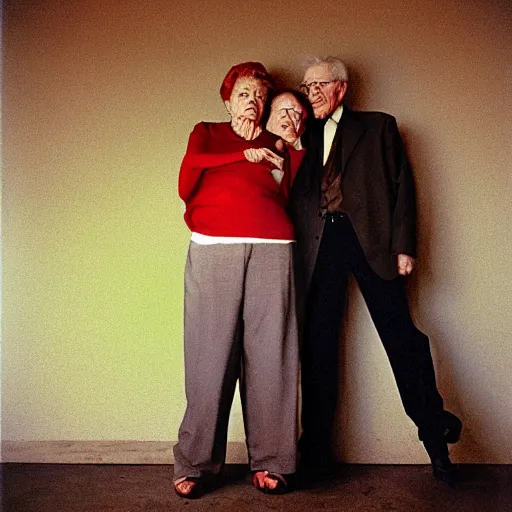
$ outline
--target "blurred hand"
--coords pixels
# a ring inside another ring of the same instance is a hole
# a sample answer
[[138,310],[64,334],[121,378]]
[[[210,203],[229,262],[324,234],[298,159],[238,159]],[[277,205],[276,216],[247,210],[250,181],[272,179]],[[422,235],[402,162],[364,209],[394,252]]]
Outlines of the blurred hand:
[[282,152],[283,151],[285,147],[285,142],[282,140],[284,139],[279,139],[278,141],[277,139],[275,146],[278,152]]
[[411,274],[415,267],[416,261],[412,256],[404,254],[398,254],[397,259],[398,270],[399,274],[404,276]]
[[261,161],[266,160],[272,164],[275,169],[282,170],[284,163],[284,159],[267,148],[252,148],[244,150],[244,155],[246,159],[250,162],[256,163]]

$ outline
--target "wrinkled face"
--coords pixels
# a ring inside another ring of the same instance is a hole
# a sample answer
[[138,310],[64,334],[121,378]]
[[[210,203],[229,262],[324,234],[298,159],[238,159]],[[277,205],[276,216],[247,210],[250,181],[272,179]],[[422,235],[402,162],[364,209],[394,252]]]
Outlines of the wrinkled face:
[[270,115],[266,126],[267,130],[277,135],[290,144],[294,144],[302,134],[304,130],[307,113],[292,93],[283,93],[274,98],[271,107]]
[[260,123],[264,110],[267,97],[267,87],[263,84],[261,80],[250,77],[240,77],[235,83],[229,100],[224,102],[228,111],[232,118],[246,118],[251,120],[258,124]]
[[302,90],[306,93],[314,111],[315,118],[322,119],[332,114],[341,103],[346,92],[347,88],[347,83],[340,80],[335,80],[332,72],[328,63],[321,63],[312,66],[306,70],[302,86]]

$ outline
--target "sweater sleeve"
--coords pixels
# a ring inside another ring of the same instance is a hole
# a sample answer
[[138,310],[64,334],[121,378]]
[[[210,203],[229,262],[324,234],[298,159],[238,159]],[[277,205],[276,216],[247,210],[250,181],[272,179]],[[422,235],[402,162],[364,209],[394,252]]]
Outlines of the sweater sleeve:
[[182,162],[179,175],[178,186],[178,192],[181,199],[186,202],[191,198],[197,187],[203,173],[206,169],[225,165],[239,161],[246,160],[243,151],[228,153],[208,153],[208,141],[209,135],[207,127],[205,123],[199,123],[194,128],[189,138],[187,150]]
[[290,161],[291,181],[292,185],[297,173],[299,168],[302,162],[306,150],[304,149],[297,150],[293,148],[289,148]]
[[305,152],[305,150],[298,151],[293,148],[287,148],[285,162],[283,179],[280,186],[282,193],[287,201],[289,198],[290,192],[292,185]]

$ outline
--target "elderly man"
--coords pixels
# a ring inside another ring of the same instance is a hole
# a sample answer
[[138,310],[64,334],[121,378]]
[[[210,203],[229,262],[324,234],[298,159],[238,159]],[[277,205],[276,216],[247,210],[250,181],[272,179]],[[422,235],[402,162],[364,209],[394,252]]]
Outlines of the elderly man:
[[349,273],[355,277],[388,356],[406,413],[414,422],[432,462],[434,476],[449,483],[455,480],[455,467],[449,459],[447,444],[458,441],[462,425],[459,419],[443,409],[443,401],[437,389],[428,339],[412,322],[404,289],[404,277],[413,271],[415,264],[415,198],[413,177],[395,120],[392,116],[381,113],[351,111],[343,103],[348,85],[348,74],[344,65],[337,57],[318,61],[306,70],[302,86],[313,108],[315,120],[308,140],[308,152],[297,175],[291,194],[291,207],[297,238],[297,275],[305,298],[302,364],[302,420],[303,432],[299,445],[303,466],[322,474],[332,462],[330,442],[338,391],[338,346],[340,322],[343,314]]
[[275,96],[271,104],[270,112],[266,127],[268,131],[280,137],[284,142],[288,149],[288,153],[290,158],[290,166],[293,180],[304,156],[305,151],[301,141],[301,137],[305,129],[309,111],[311,110],[307,99],[303,94],[293,90],[283,90]]

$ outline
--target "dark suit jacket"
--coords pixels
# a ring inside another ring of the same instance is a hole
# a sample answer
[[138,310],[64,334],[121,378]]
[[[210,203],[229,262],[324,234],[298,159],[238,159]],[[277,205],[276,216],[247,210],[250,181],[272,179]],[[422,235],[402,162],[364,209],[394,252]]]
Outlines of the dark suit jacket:
[[[335,164],[341,167],[342,176],[341,183],[343,199],[342,208],[349,216],[371,268],[384,279],[391,279],[397,276],[396,254],[401,253],[415,256],[415,193],[412,173],[394,117],[387,114],[375,112],[355,112],[345,107],[335,138],[341,137],[341,143],[336,146]],[[290,200],[290,213],[294,223],[297,242],[296,259],[299,292],[307,293],[314,268],[322,234],[324,221],[320,216],[320,186],[323,168],[323,124],[316,122],[311,128],[306,144],[307,152],[292,188]]]

